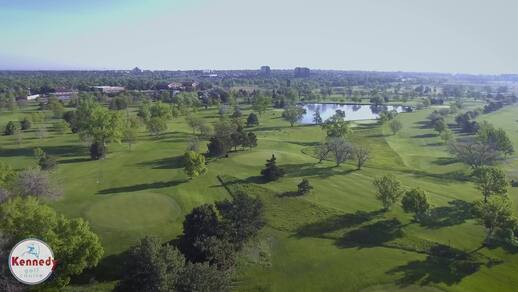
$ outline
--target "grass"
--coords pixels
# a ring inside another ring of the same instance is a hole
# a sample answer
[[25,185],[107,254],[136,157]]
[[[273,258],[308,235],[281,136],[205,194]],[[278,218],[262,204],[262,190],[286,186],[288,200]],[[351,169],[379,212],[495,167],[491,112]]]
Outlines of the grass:
[[[258,136],[259,145],[256,149],[230,153],[229,158],[210,160],[207,175],[189,181],[183,172],[181,158],[192,132],[181,118],[170,121],[168,132],[159,139],[152,138],[141,128],[138,143],[129,152],[126,145],[110,144],[108,159],[90,162],[86,146],[73,134],[59,135],[49,130],[48,138],[38,139],[34,130],[24,133],[23,144],[17,145],[14,137],[0,136],[0,159],[19,169],[36,165],[31,151],[36,146],[59,157],[59,168],[51,175],[63,185],[64,196],[50,205],[67,216],[85,218],[100,236],[106,253],[100,267],[91,276],[98,284],[86,284],[78,278],[72,288],[106,290],[113,286],[116,275],[106,276],[125,250],[146,234],[160,236],[164,241],[173,239],[181,233],[183,217],[195,206],[229,197],[229,193],[240,189],[261,198],[265,205],[267,225],[241,256],[235,287],[237,291],[398,291],[512,291],[517,284],[518,254],[503,248],[480,248],[486,231],[471,218],[468,203],[482,196],[466,176],[470,169],[452,159],[446,148],[432,130],[423,126],[422,122],[431,111],[431,109],[399,115],[404,127],[396,136],[373,122],[357,123],[351,141],[369,145],[372,157],[359,172],[351,162],[336,168],[331,160],[318,163],[312,152],[325,135],[318,126],[291,126],[281,118],[281,110],[270,110],[259,117],[261,124],[252,129]],[[381,205],[374,197],[373,178],[388,173],[395,175],[406,188],[419,187],[428,192],[433,206],[433,220],[424,225],[416,223],[397,206],[387,212],[380,212]],[[479,117],[507,130],[517,146],[516,116],[518,107],[507,107],[500,111]],[[463,255],[472,252],[469,268],[430,255],[430,247],[445,246]],[[273,152],[279,164],[286,172],[286,176],[275,182],[265,183],[259,176],[260,169]],[[281,196],[294,190],[302,178],[307,178],[314,187],[312,193],[299,197]],[[516,176],[518,156],[514,155],[502,166],[512,176]],[[27,113],[20,112],[12,114],[0,113],[0,127],[12,119],[18,119]],[[217,120],[217,108],[196,113],[210,121]],[[514,187],[509,194],[515,203],[518,198],[518,191]],[[33,127],[50,126],[46,122]]]

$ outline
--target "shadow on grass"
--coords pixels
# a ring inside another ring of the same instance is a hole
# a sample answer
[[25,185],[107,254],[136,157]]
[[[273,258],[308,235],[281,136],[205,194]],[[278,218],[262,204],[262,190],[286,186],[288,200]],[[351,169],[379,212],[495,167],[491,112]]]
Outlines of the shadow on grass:
[[413,136],[410,138],[418,138],[416,139],[425,138],[430,138],[438,136],[437,134],[429,133],[427,134],[422,134]]
[[471,204],[465,201],[459,200],[454,200],[449,202],[448,201],[448,206],[444,206],[433,208],[431,212],[430,218],[420,223],[424,226],[431,228],[439,228],[461,224],[467,220],[474,218],[471,209]]
[[459,259],[460,260],[452,260],[447,258],[432,256],[428,255],[425,260],[420,261],[418,260],[409,262],[406,264],[395,268],[387,272],[389,274],[402,274],[401,278],[396,280],[396,284],[402,287],[418,284],[424,286],[432,284],[436,284],[443,283],[449,286],[460,282],[465,277],[477,272],[483,264],[479,262]]
[[379,246],[383,245],[385,243],[401,237],[404,235],[401,222],[394,218],[375,222],[368,225],[362,226],[359,228],[351,231],[347,233],[335,243],[338,247],[345,248],[363,248]]
[[99,263],[97,267],[85,271],[80,275],[72,279],[71,284],[84,285],[96,282],[110,282],[114,281],[119,280],[124,272],[125,263],[128,256],[128,251],[124,251],[124,252],[117,254],[104,257]]
[[284,164],[280,166],[283,170],[284,168],[287,177],[302,177],[300,176],[307,177],[320,177],[324,178],[329,177],[335,175],[345,175],[355,171],[357,169],[343,169],[339,167],[335,166],[329,167],[315,167],[320,164],[314,163],[303,163],[301,164]]
[[[431,163],[433,163],[437,165],[443,165],[441,166],[450,165],[459,162],[459,160],[455,158],[451,157],[442,157],[438,158]],[[443,145],[442,143],[441,145]]]
[[69,159],[62,159],[57,162],[60,164],[77,163],[83,162],[94,161],[90,158],[73,158]]
[[97,193],[102,195],[109,194],[118,193],[131,192],[140,191],[148,189],[154,189],[172,187],[179,185],[183,183],[188,182],[188,180],[177,180],[173,181],[163,182],[158,182],[145,184],[141,184],[130,186],[114,188],[107,189],[101,190]]
[[171,157],[149,161],[139,163],[140,166],[149,167],[153,169],[174,169],[183,168],[184,160],[183,156],[174,156],[176,157]]
[[316,222],[305,225],[297,229],[295,236],[300,237],[317,237],[323,234],[336,231],[341,229],[354,227],[369,221],[375,218],[383,213],[383,210],[378,210],[376,211],[367,212],[363,211],[357,211],[353,213],[332,216],[321,221]]

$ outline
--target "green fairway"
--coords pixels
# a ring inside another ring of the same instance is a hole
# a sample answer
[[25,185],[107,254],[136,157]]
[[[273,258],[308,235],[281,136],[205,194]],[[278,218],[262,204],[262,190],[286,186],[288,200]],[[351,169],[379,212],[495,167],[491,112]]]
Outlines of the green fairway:
[[[109,268],[113,258],[146,235],[158,235],[165,241],[175,239],[182,231],[183,218],[193,207],[230,197],[229,192],[240,190],[261,198],[265,207],[266,226],[241,254],[235,284],[235,291],[358,291],[367,292],[390,291],[515,291],[518,286],[518,254],[511,250],[481,248],[485,233],[484,227],[476,224],[467,207],[468,203],[481,198],[481,194],[466,177],[470,170],[466,165],[453,161],[446,147],[432,129],[423,127],[422,123],[433,109],[428,109],[398,115],[404,127],[395,136],[385,127],[371,121],[354,123],[351,141],[368,145],[371,150],[371,158],[362,170],[357,170],[352,160],[338,168],[333,161],[318,162],[314,155],[315,148],[326,136],[318,125],[297,125],[293,128],[281,118],[281,110],[270,109],[259,117],[260,125],[246,130],[256,132],[259,147],[230,153],[229,157],[209,160],[207,175],[189,179],[183,172],[182,157],[192,132],[182,116],[168,123],[169,130],[160,138],[152,138],[143,127],[139,129],[138,140],[130,152],[125,144],[110,144],[108,158],[98,161],[90,161],[87,146],[74,134],[59,135],[48,128],[48,138],[37,138],[35,129],[52,125],[42,122],[23,134],[23,141],[19,146],[12,136],[0,136],[0,159],[18,169],[36,165],[32,148],[39,147],[58,158],[59,167],[51,175],[63,186],[64,196],[48,203],[66,216],[85,218],[101,239],[106,253],[102,268]],[[394,174],[406,188],[419,187],[427,191],[434,209],[435,219],[431,224],[418,224],[398,206],[387,212],[382,212],[380,202],[376,200],[373,179],[384,174]],[[468,253],[478,261],[477,269],[466,271],[456,266],[430,260],[428,253],[433,246],[446,246]],[[506,130],[518,147],[517,106],[479,117]],[[259,177],[260,171],[273,152],[279,165],[287,174],[277,182],[264,183]],[[302,178],[307,178],[314,188],[312,192],[299,198],[283,195],[295,191]],[[502,166],[511,177],[518,178],[518,155],[514,154]],[[197,115],[211,122],[218,119],[217,109],[198,110]],[[23,117],[23,113],[0,115],[0,128],[9,120]],[[111,288],[114,279],[107,279],[91,287],[101,290]],[[518,212],[518,189],[511,188],[510,195]],[[200,152],[206,151],[207,140],[202,140]],[[90,286],[77,285],[70,288],[85,289]],[[243,112],[245,117],[251,111],[247,107]]]

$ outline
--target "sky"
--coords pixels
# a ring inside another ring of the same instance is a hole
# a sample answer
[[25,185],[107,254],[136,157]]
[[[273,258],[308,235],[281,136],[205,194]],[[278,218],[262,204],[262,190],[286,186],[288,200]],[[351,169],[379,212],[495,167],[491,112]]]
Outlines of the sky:
[[468,73],[490,74],[518,73],[518,1],[513,0],[243,0],[15,0],[0,0],[0,69],[34,70],[39,69],[130,69],[136,66],[142,69],[160,70],[215,69],[255,69],[267,64],[275,69],[286,69],[302,66],[318,69]]

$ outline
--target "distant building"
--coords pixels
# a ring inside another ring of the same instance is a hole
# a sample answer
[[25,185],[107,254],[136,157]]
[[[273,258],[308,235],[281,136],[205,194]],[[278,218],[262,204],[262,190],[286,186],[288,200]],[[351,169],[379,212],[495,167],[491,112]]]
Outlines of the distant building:
[[169,84],[168,85],[167,87],[172,90],[185,91],[193,91],[197,89],[198,83],[193,81],[185,81],[180,83],[178,82],[173,82]]
[[305,67],[298,67],[294,69],[294,74],[296,78],[306,78],[310,76],[310,69]]
[[264,76],[270,76],[271,74],[271,70],[270,66],[262,66],[260,69],[260,74]]
[[93,88],[100,90],[104,93],[109,93],[107,94],[114,93],[118,93],[124,91],[125,89],[124,87],[116,86],[93,86]]

